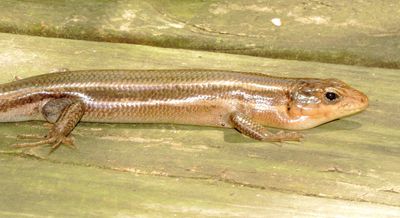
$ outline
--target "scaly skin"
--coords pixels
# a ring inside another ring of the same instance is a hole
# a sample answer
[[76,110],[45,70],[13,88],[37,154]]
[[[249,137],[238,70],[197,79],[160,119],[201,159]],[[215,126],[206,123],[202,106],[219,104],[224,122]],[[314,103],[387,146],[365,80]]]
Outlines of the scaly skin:
[[[295,130],[311,128],[326,122],[364,110],[368,105],[368,98],[362,93],[335,79],[284,78],[267,76],[263,74],[223,71],[191,69],[189,70],[100,70],[60,72],[36,76],[0,85],[0,122],[13,122],[29,120],[44,120],[55,124],[45,139],[34,143],[17,144],[18,147],[33,146],[40,144],[51,144],[55,149],[62,143],[68,143],[67,137],[79,121],[90,122],[135,123],[172,123],[235,128],[244,134],[259,140],[272,141],[299,140],[302,135],[295,133],[285,133],[271,134],[263,126]],[[330,100],[326,97],[326,92],[334,92],[337,98]]]

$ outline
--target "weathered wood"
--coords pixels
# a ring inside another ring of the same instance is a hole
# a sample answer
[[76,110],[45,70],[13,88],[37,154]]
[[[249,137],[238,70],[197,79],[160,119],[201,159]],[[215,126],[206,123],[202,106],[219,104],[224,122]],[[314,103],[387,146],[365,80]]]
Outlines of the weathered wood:
[[[155,45],[165,47],[199,49],[276,58],[304,60],[394,68],[400,68],[400,55],[399,51],[400,37],[399,27],[400,16],[393,16],[399,13],[400,7],[397,0],[389,0],[384,2],[371,0],[345,1],[245,0],[187,1],[177,0],[117,0],[54,1],[34,0],[1,0],[0,5],[0,32],[6,32],[78,39],[82,39]],[[274,25],[271,19],[281,19],[281,26]]]
[[193,179],[174,177],[140,175],[109,170],[91,166],[67,164],[1,155],[0,162],[2,168],[0,172],[1,179],[0,184],[0,217],[7,217],[150,217],[294,217],[395,217],[400,213],[400,209],[390,206],[374,204],[304,196],[257,189],[216,181],[212,179]]
[[285,143],[280,148],[273,144],[253,141],[238,134],[235,130],[192,126],[149,124],[98,124],[80,123],[74,133],[79,150],[63,148],[48,156],[48,148],[17,150],[8,146],[16,141],[15,136],[19,133],[46,133],[46,128],[39,122],[32,122],[0,124],[0,214],[10,216],[43,216],[48,215],[71,216],[84,213],[89,216],[124,216],[141,214],[170,216],[176,214],[187,217],[193,215],[231,217],[261,217],[267,213],[277,217],[294,215],[319,217],[325,215],[396,217],[400,214],[400,116],[400,93],[395,85],[400,83],[399,70],[394,70],[271,59],[234,55],[160,48],[124,44],[106,43],[0,34],[0,83],[11,81],[16,76],[24,77],[48,72],[56,68],[66,67],[70,69],[117,68],[141,69],[150,68],[209,68],[259,72],[275,75],[310,77],[334,77],[345,81],[366,93],[370,98],[371,106],[366,112],[305,131],[306,139],[301,143]]

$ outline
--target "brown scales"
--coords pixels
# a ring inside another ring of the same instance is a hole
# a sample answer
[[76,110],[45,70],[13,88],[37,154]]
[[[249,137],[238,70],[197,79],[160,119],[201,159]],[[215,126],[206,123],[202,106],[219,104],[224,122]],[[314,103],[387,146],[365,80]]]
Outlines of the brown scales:
[[[287,129],[307,129],[335,119],[361,111],[367,107],[368,99],[364,94],[337,80],[271,77],[263,74],[238,72],[194,69],[190,70],[99,70],[64,72],[41,75],[0,85],[0,122],[8,122],[28,120],[44,120],[55,124],[45,137],[26,135],[22,138],[40,138],[38,142],[16,144],[17,147],[27,147],[50,144],[53,150],[64,144],[73,145],[69,137],[71,132],[80,121],[93,122],[136,123],[173,123],[234,128],[243,134],[258,140],[267,141],[297,141],[302,138],[301,134],[294,132],[285,132],[271,133],[263,126]],[[341,98],[335,101],[329,101],[324,97],[327,92],[334,92]]]

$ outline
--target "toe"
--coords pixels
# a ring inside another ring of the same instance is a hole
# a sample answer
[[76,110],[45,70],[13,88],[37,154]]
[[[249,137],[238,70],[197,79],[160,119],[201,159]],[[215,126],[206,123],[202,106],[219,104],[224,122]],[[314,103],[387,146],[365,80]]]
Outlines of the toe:
[[51,139],[45,139],[47,140],[36,141],[38,142],[24,143],[18,143],[11,146],[19,148],[30,147],[34,147],[46,144],[54,143],[52,142],[55,140]]
[[17,138],[20,139],[44,139],[45,137],[45,136],[33,134],[21,134],[17,135]]

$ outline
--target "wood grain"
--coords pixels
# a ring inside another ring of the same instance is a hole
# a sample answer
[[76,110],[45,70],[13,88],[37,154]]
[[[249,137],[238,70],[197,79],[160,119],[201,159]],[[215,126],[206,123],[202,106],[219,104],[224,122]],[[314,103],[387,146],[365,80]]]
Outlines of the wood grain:
[[400,213],[400,116],[400,94],[395,84],[400,83],[399,70],[395,70],[272,59],[215,53],[123,44],[47,38],[6,34],[0,34],[0,82],[12,81],[15,76],[24,77],[49,72],[54,69],[66,67],[72,70],[125,68],[129,69],[208,68],[269,73],[273,75],[336,78],[343,80],[366,93],[370,99],[371,106],[363,113],[336,121],[304,132],[306,139],[300,143],[285,143],[280,147],[270,143],[253,141],[229,129],[162,124],[79,124],[74,133],[78,150],[63,148],[48,156],[48,147],[21,151],[10,147],[18,133],[35,134],[46,133],[46,129],[41,122],[7,123],[0,124],[0,214],[6,216],[107,216],[119,217],[139,215],[154,216],[176,216],[262,217],[266,214],[278,217],[286,216],[319,217],[331,214],[356,217],[397,217]]

